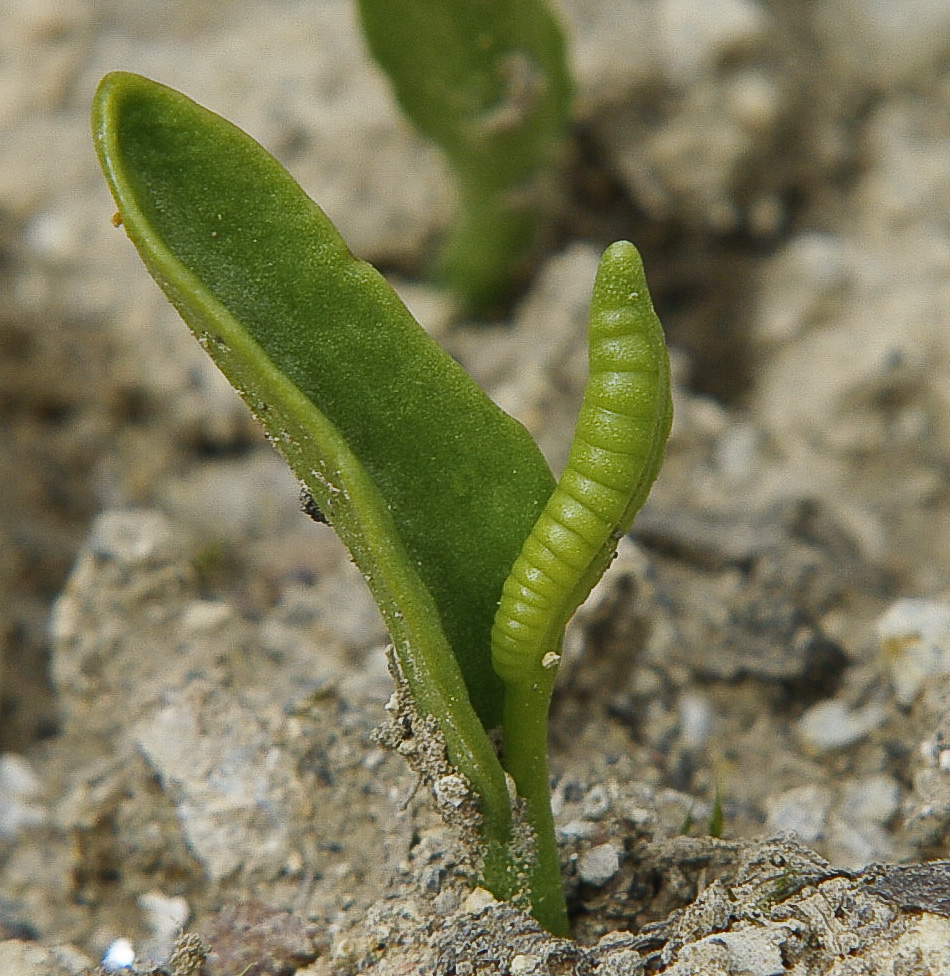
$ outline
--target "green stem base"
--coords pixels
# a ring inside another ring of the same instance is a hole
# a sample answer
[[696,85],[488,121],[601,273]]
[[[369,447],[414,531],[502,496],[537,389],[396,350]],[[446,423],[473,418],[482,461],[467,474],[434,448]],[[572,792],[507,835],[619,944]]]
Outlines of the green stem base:
[[552,935],[570,936],[570,930],[561,878],[560,862],[550,802],[550,783],[547,758],[547,717],[554,681],[554,674],[539,681],[506,685],[505,705],[503,765],[513,778],[519,795],[525,803],[526,820],[534,833],[534,855],[530,865],[528,886],[533,915]]

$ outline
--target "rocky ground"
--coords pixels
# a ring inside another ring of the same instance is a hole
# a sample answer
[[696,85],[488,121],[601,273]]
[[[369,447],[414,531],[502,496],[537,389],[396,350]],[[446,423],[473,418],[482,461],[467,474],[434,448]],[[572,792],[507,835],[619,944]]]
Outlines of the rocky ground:
[[[342,0],[229,1],[7,0],[0,14],[0,697],[0,972],[77,974],[127,938],[142,972],[161,965],[178,976],[209,974],[597,974],[945,974],[950,972],[950,869],[950,819],[950,8],[941,0],[650,0],[560,0],[578,87],[574,124],[548,255],[504,321],[470,322],[418,272],[453,213],[452,181],[436,154],[409,131],[363,49],[350,5]],[[281,157],[359,253],[387,272],[419,317],[497,399],[534,431],[556,470],[563,463],[583,382],[586,304],[600,250],[620,236],[640,245],[674,353],[676,416],[667,465],[618,561],[572,625],[551,725],[554,802],[576,941],[555,940],[468,885],[453,838],[404,764],[371,742],[391,691],[376,608],[331,532],[298,513],[296,484],[110,223],[113,207],[91,149],[87,107],[99,77],[114,67],[149,73],[237,122]],[[717,794],[724,813],[723,840],[706,836]]]

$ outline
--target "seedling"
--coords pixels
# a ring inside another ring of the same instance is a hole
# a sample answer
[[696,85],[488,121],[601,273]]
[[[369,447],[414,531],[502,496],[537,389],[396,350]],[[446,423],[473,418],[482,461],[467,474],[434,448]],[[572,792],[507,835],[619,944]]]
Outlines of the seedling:
[[[607,248],[596,276],[591,309],[591,373],[567,470],[557,486],[535,442],[521,425],[498,408],[422,329],[378,272],[352,255],[329,220],[274,158],[242,131],[179,93],[135,74],[116,72],[103,79],[93,104],[94,140],[122,222],[145,265],[209,354],[241,394],[363,571],[391,634],[397,666],[418,715],[434,719],[450,762],[475,796],[480,820],[481,882],[500,898],[525,904],[552,933],[569,932],[550,807],[546,749],[547,714],[566,623],[605,569],[659,472],[671,421],[669,360],[635,247],[624,241]],[[488,732],[501,727],[503,746],[500,760]],[[514,779],[518,798],[510,797],[505,772]]]
[[394,4],[392,0],[357,0],[363,31],[371,52],[387,73],[401,108],[418,130],[441,148],[457,176],[461,213],[440,260],[438,272],[472,310],[494,308],[522,274],[537,237],[542,215],[548,210],[551,177],[559,162],[563,137],[567,129],[571,87],[562,32],[545,0],[479,0],[475,3],[414,0]]

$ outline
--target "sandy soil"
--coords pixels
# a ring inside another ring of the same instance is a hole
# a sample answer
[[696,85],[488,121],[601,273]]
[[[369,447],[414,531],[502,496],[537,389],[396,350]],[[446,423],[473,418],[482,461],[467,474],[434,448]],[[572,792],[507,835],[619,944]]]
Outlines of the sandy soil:
[[[130,939],[140,965],[186,974],[218,974],[575,973],[934,974],[950,972],[950,868],[950,825],[950,13],[943,1],[560,0],[579,92],[548,253],[503,321],[471,322],[420,277],[426,256],[452,217],[453,183],[440,158],[401,121],[345,2],[9,0],[0,11],[0,477],[0,970],[72,974],[99,963],[116,938]],[[551,940],[518,913],[472,892],[453,836],[403,763],[371,742],[391,690],[383,650],[387,637],[363,583],[330,531],[298,513],[296,485],[116,231],[88,132],[88,105],[98,79],[113,67],[139,71],[175,86],[243,126],[285,162],[358,252],[388,273],[419,317],[495,398],[534,432],[556,470],[563,463],[583,382],[586,305],[599,251],[620,236],[639,245],[675,357],[676,417],[667,466],[616,564],[572,625],[551,725],[555,807],[576,941]],[[722,798],[725,840],[705,837],[716,794]]]

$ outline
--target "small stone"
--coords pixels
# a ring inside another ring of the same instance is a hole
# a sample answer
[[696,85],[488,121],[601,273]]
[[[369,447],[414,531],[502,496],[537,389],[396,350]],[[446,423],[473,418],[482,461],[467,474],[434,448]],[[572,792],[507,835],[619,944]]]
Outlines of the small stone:
[[585,819],[593,821],[600,821],[609,813],[611,804],[609,793],[603,785],[596,785],[585,795],[582,805],[582,813]]
[[761,456],[761,444],[762,434],[760,430],[750,424],[736,424],[729,427],[720,437],[715,448],[714,464],[725,478],[734,483],[744,482],[754,475]]
[[497,899],[486,889],[478,887],[471,891],[462,904],[462,910],[467,913],[473,914],[477,914],[486,908],[490,906],[498,904]]
[[451,914],[457,910],[459,906],[459,899],[457,893],[451,890],[441,890],[434,898],[432,904],[433,909],[439,916],[446,916]]
[[595,825],[589,821],[581,820],[573,820],[556,828],[559,838],[570,840],[584,839],[589,838],[593,835],[596,829]]
[[81,253],[81,231],[74,215],[68,211],[45,211],[35,215],[27,224],[23,236],[27,245],[36,256],[42,260],[60,263],[75,260]]
[[604,843],[581,854],[578,860],[578,875],[581,881],[596,887],[602,886],[615,876],[620,866],[620,858],[618,850],[610,843]]
[[713,731],[715,717],[713,708],[706,696],[696,692],[686,691],[679,697],[678,707],[681,741],[686,748],[697,749],[704,745]]
[[832,700],[819,703],[806,711],[797,724],[797,732],[804,746],[820,752],[848,746],[858,741],[885,721],[886,713],[883,707],[873,703],[857,711],[851,711],[841,702]]
[[[687,946],[682,957],[685,961],[695,962],[696,972],[712,972],[715,964],[716,971],[751,976],[781,976],[787,971],[782,954],[782,945],[786,937],[783,932],[764,929],[745,928],[735,931],[718,933]],[[707,956],[704,951],[708,948],[712,952]]]
[[147,567],[173,559],[176,554],[170,523],[164,515],[158,513],[131,511],[111,511],[101,514],[94,522],[85,547],[95,558],[104,562],[112,562],[124,568]]
[[109,972],[115,972],[132,967],[135,961],[136,954],[130,941],[125,938],[118,938],[111,943],[103,957],[102,968]]
[[878,621],[875,628],[883,657],[890,672],[898,702],[908,707],[929,679],[950,675],[950,604],[920,599],[901,599],[891,605]]
[[234,618],[234,612],[230,606],[222,602],[209,600],[194,600],[184,608],[181,620],[182,629],[185,636],[196,636],[206,633],[212,633],[231,623]]
[[518,954],[512,958],[509,967],[510,976],[522,976],[535,970],[540,961],[536,956],[524,954]]
[[470,789],[465,779],[457,774],[448,774],[439,778],[434,785],[434,790],[437,802],[441,805],[458,809],[470,795]]
[[768,824],[770,829],[777,832],[794,834],[804,843],[812,843],[821,839],[825,833],[833,798],[830,790],[820,786],[809,785],[789,790],[767,800]]
[[138,896],[138,904],[152,933],[152,944],[149,948],[149,955],[155,959],[162,960],[168,957],[174,947],[177,935],[182,931],[190,916],[191,911],[186,899],[179,896],[168,896],[159,891],[149,891]]
[[641,968],[642,957],[640,953],[632,949],[621,949],[609,953],[604,957],[603,961],[597,969],[598,976],[625,976],[638,970],[633,967]]
[[887,830],[875,824],[866,822],[851,822],[844,820],[837,814],[831,817],[824,841],[826,850],[836,866],[852,870],[857,870],[873,862],[891,861],[895,856],[894,844]]
[[303,788],[295,781],[288,757],[276,750],[260,717],[249,707],[220,689],[209,689],[198,680],[179,693],[167,693],[165,706],[146,715],[131,728],[130,737],[161,785],[174,802],[185,841],[210,878],[217,882],[239,869],[260,871],[273,875],[280,871],[290,852],[292,812],[303,797]]
[[883,826],[887,825],[899,811],[901,798],[899,784],[891,777],[884,774],[878,774],[859,779],[849,784],[838,807],[837,813],[842,820],[849,823],[862,823]]

